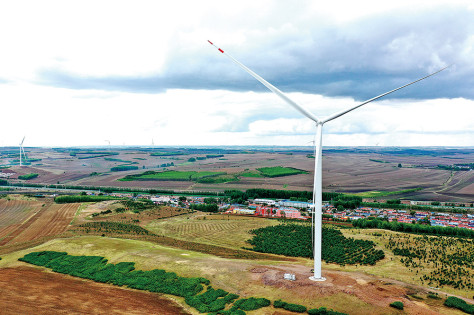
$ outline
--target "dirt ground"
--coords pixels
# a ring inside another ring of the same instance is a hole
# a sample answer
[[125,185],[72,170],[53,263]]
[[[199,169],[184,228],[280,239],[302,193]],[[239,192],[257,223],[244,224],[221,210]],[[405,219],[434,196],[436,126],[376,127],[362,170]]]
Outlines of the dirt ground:
[[0,313],[5,315],[12,314],[144,314],[161,314],[165,315],[184,314],[190,314],[174,301],[159,294],[121,288],[80,279],[64,275],[29,267],[10,268],[0,269]]
[[[415,286],[411,286],[399,281],[381,278],[361,273],[323,270],[323,275],[327,280],[323,282],[315,282],[308,279],[311,275],[306,267],[294,265],[277,267],[263,266],[250,269],[254,283],[261,286],[278,288],[290,291],[301,299],[309,301],[319,300],[324,301],[338,296],[347,295],[353,296],[359,302],[354,304],[354,308],[350,311],[344,310],[349,314],[387,314],[398,313],[388,306],[391,302],[400,301],[404,304],[404,311],[408,314],[461,314],[457,310],[445,308],[440,301],[427,299],[428,290]],[[294,273],[297,281],[284,280],[284,273]],[[423,296],[423,301],[411,297],[413,296]],[[339,302],[344,303],[342,298]],[[336,299],[335,309],[337,304]]]

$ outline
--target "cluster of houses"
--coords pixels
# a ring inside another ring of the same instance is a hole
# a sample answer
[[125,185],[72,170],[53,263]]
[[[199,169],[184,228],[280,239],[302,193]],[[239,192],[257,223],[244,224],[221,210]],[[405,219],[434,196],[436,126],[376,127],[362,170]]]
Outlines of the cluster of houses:
[[474,215],[470,214],[451,213],[420,211],[394,210],[395,209],[382,209],[363,207],[353,210],[346,210],[339,212],[326,211],[334,217],[341,220],[346,220],[348,219],[353,220],[370,217],[386,218],[390,222],[395,220],[402,223],[411,223],[421,221],[429,221],[432,226],[445,226],[474,229]]
[[[354,210],[348,209],[339,212],[335,207],[328,203],[323,205],[323,214],[331,215],[335,219],[343,221],[371,217],[385,218],[389,221],[396,221],[404,223],[409,223],[429,220],[432,226],[447,226],[472,229],[474,230],[474,214],[469,214],[451,213],[424,211],[418,211],[387,209],[382,209],[366,207],[360,207]],[[222,203],[218,205],[219,209],[226,213],[240,215],[250,215],[264,217],[296,219],[304,220],[309,219],[313,204],[306,202],[287,200],[259,199],[255,199],[250,201],[248,205]],[[179,196],[155,196],[143,195],[138,198],[148,198],[158,204],[167,204],[173,206],[181,206],[188,207],[192,204],[203,204],[206,197],[190,196],[186,196],[186,200],[180,200]],[[126,194],[119,194],[123,196]]]

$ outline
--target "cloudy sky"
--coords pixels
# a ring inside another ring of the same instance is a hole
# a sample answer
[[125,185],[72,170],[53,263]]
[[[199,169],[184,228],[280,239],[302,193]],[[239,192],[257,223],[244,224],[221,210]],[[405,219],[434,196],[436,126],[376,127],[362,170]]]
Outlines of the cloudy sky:
[[208,43],[208,39],[286,93],[289,97],[321,118],[419,78],[450,64],[454,65],[435,76],[362,107],[325,125],[324,145],[333,146],[474,146],[474,5],[472,1],[376,1],[297,1],[244,1],[32,1],[0,1],[0,146],[16,146],[26,135],[25,146],[63,146],[106,145],[108,139],[112,145],[182,145],[310,145],[315,129],[314,124],[265,88]]

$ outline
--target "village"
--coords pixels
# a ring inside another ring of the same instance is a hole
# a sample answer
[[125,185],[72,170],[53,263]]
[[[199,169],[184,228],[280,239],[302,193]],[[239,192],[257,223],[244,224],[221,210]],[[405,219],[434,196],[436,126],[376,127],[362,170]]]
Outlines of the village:
[[[326,221],[350,221],[364,218],[373,217],[404,223],[420,223],[429,224],[432,226],[439,226],[465,228],[474,230],[474,214],[455,212],[467,212],[461,210],[474,210],[470,205],[456,208],[451,206],[452,213],[431,211],[415,210],[406,210],[383,208],[359,207],[355,209],[345,209],[341,211],[329,203],[323,204],[323,216]],[[233,204],[222,202],[218,202],[218,198],[210,198],[217,203],[217,209],[221,212],[228,214],[290,219],[303,220],[311,219],[311,213],[313,204],[308,202],[288,200],[258,199],[249,200],[248,204]],[[178,207],[191,208],[195,205],[201,205],[205,204],[209,197],[196,196],[187,196],[163,195],[159,196],[141,195],[134,198],[147,198],[157,204],[164,204]],[[403,200],[403,203],[414,205],[428,205],[431,203],[424,201],[411,201]],[[126,194],[112,194],[123,197],[133,197]],[[438,206],[442,209],[447,207],[445,204]],[[454,206],[462,206],[459,204],[448,204]]]

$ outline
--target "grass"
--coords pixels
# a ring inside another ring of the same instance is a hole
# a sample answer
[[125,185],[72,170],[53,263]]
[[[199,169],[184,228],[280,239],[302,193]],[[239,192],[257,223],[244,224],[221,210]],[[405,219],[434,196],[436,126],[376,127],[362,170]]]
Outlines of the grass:
[[90,205],[87,203],[80,203],[82,204],[78,207],[73,219],[72,220],[70,224],[71,225],[73,225],[82,211],[88,207]]
[[253,236],[248,231],[258,228],[278,224],[278,221],[258,218],[226,215],[211,215],[203,216],[187,215],[160,221],[155,221],[145,227],[154,233],[184,240],[192,240],[200,243],[209,244],[238,249],[249,245],[245,242]]
[[239,179],[237,176],[229,175],[225,174],[227,175],[210,176],[202,178],[197,180],[197,182],[201,183],[212,184],[224,183],[231,182],[239,181]]
[[[357,310],[362,310],[358,314],[363,314],[362,309],[367,309],[368,305],[352,295],[344,294],[331,295],[326,299],[311,299],[295,296],[291,289],[272,286],[263,286],[252,279],[253,274],[249,270],[258,266],[259,262],[240,260],[231,260],[194,252],[162,246],[147,242],[133,240],[117,239],[95,236],[52,240],[37,247],[5,255],[0,262],[0,268],[24,266],[26,264],[16,260],[31,252],[46,250],[65,252],[71,255],[86,255],[103,256],[111,263],[116,263],[124,261],[130,261],[135,262],[135,267],[142,270],[163,269],[174,272],[183,277],[204,277],[210,280],[213,287],[220,288],[233,293],[237,293],[243,298],[254,296],[264,297],[273,300],[281,298],[288,302],[302,304],[311,308],[323,306],[335,308],[336,302],[353,307]],[[255,315],[268,313],[271,308],[251,312]],[[343,310],[338,305],[338,309]],[[33,266],[28,267],[39,268]]]
[[294,175],[299,174],[308,174],[308,172],[303,170],[289,167],[275,166],[277,167],[265,167],[256,169],[264,176],[267,177],[278,177]]
[[396,191],[374,191],[362,192],[354,194],[350,194],[352,195],[359,196],[365,198],[370,198],[387,197],[385,196],[404,194],[418,191],[424,189],[420,187],[418,188],[408,189]]
[[[356,239],[373,240],[377,245],[376,249],[383,249],[386,257],[374,266],[349,266],[341,267],[331,264],[322,265],[329,269],[340,270],[352,272],[363,272],[377,276],[384,277],[388,275],[393,279],[426,287],[429,286],[425,283],[423,284],[419,278],[424,274],[428,274],[436,269],[431,266],[426,265],[424,269],[417,274],[415,268],[408,269],[400,260],[404,256],[397,256],[392,253],[393,252],[385,247],[388,243],[388,239],[389,235],[396,236],[403,236],[413,240],[420,235],[409,234],[398,232],[374,229],[367,229],[363,230],[359,229],[341,229],[341,232],[347,237],[352,237]],[[449,293],[459,295],[470,298],[472,297],[472,291],[467,290],[455,289],[445,285],[441,290]],[[382,236],[373,236],[374,232],[382,234]],[[431,236],[429,237],[436,238]]]
[[[272,266],[282,269],[288,268],[289,262],[254,261],[222,258],[202,253],[164,246],[151,242],[95,236],[84,236],[64,239],[56,239],[30,249],[2,255],[0,268],[23,266],[17,259],[32,251],[48,250],[65,251],[72,255],[90,255],[105,256],[112,264],[124,261],[135,261],[137,269],[149,270],[160,268],[175,272],[181,276],[187,277],[202,276],[211,280],[213,286],[232,292],[237,292],[243,297],[255,296],[255,291],[260,296],[273,300],[281,299],[291,303],[303,304],[309,308],[326,307],[352,314],[365,314],[369,308],[377,313],[386,313],[387,309],[373,304],[368,304],[353,294],[339,292],[332,294],[323,294],[324,298],[304,295],[296,295],[291,287],[268,284],[264,285],[253,278],[254,274],[248,271],[259,266],[265,267]],[[262,226],[279,223],[274,220],[222,215],[206,215],[206,220],[202,220],[202,216],[189,215],[189,219],[185,216],[154,222],[146,227],[157,233],[184,238],[193,237],[193,241],[215,243],[222,238],[222,246],[239,247],[247,237],[245,232],[257,225]],[[344,267],[323,263],[323,270],[337,270],[368,273],[384,277],[388,275],[392,278],[410,283],[414,277],[396,258],[386,250],[387,258],[373,266],[348,266]],[[385,240],[379,236],[374,238],[371,230],[342,229],[344,235],[360,239],[370,239],[381,245]],[[294,264],[311,268],[313,262],[309,259],[298,259]],[[179,233],[179,227],[188,227],[190,231]],[[382,231],[386,234],[398,232]],[[264,314],[257,311],[251,314]]]

